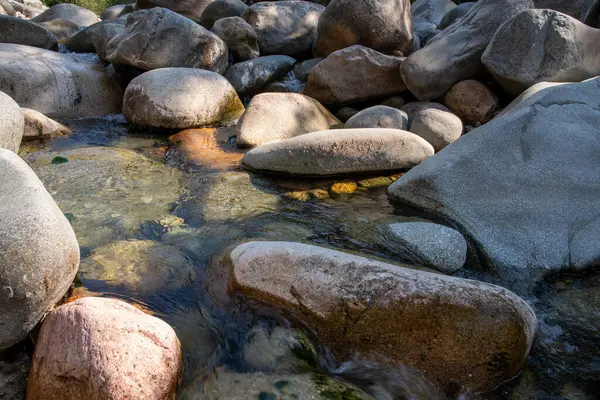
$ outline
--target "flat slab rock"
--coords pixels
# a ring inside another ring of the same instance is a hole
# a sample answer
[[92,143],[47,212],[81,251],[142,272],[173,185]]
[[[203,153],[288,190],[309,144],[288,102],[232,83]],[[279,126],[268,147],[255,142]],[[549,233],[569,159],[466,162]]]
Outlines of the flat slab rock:
[[535,333],[536,317],[529,305],[513,293],[499,286],[400,267],[341,252],[305,244],[285,242],[249,242],[235,248],[229,255],[234,289],[293,314],[315,330],[320,340],[341,363],[359,356],[374,362],[391,363],[396,366],[407,365],[422,372],[426,378],[438,385],[442,391],[451,394],[457,391],[486,391],[515,376],[525,362]]
[[246,153],[242,160],[242,165],[249,169],[276,173],[315,176],[319,176],[400,170],[413,167],[434,154],[433,147],[425,140],[409,132],[395,129],[366,129],[339,129],[314,132],[260,146]]

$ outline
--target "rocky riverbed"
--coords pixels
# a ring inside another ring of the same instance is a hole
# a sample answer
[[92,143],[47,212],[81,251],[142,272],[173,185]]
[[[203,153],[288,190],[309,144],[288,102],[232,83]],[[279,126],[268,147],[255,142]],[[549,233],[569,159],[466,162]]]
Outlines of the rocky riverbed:
[[70,3],[47,7],[33,0],[0,0],[0,315],[0,399],[474,399],[591,399],[599,397],[600,301],[597,156],[600,145],[600,67],[596,55],[600,3],[594,0],[482,0],[458,5],[449,0],[366,0],[244,2],[237,0],[145,0],[109,8],[101,16]]

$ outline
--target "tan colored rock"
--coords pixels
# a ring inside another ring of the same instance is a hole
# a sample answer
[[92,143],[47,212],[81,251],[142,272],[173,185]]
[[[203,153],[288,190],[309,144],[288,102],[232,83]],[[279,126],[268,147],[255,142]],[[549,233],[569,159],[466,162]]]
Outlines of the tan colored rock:
[[315,330],[320,340],[340,361],[352,359],[357,354],[374,362],[391,363],[416,368],[449,395],[459,390],[469,392],[487,391],[518,374],[527,359],[536,328],[536,316],[528,304],[512,292],[496,285],[404,268],[337,251],[299,243],[279,242],[250,242],[237,247],[230,254],[234,289],[293,314]]
[[349,129],[358,128],[386,128],[407,130],[408,126],[408,118],[406,113],[398,109],[381,105],[367,108],[357,113],[347,120],[345,127]]
[[87,297],[59,307],[47,316],[40,331],[32,363],[27,393],[27,400],[45,400],[58,399],[67,400],[122,399],[174,400],[180,371],[182,367],[182,355],[179,340],[171,327],[159,319],[146,314],[131,305],[115,299]]
[[20,146],[22,140],[24,128],[24,121],[18,105],[11,97],[0,91],[0,148],[5,148],[14,152],[17,152]]
[[457,140],[461,137],[463,130],[463,125],[461,120],[455,115],[449,112],[431,107],[429,108],[424,108],[415,113],[414,117],[411,122],[409,127],[409,131],[421,137],[429,142],[434,148],[437,153],[451,143]]
[[69,133],[72,131],[65,126],[49,118],[37,111],[25,108],[21,108],[21,114],[23,115],[25,123],[24,128],[23,139],[28,140],[58,136],[64,135]]
[[494,113],[498,106],[498,99],[493,92],[480,82],[476,80],[468,80],[457,83],[445,96],[445,105],[455,114],[468,124],[486,123],[493,117]]
[[406,88],[401,78],[399,70],[404,58],[385,55],[364,46],[356,45],[335,52],[316,65],[309,74],[304,94],[313,98],[326,105],[340,105],[355,102],[387,97],[403,92]]
[[326,130],[341,122],[316,100],[300,94],[292,93],[263,93],[254,97],[248,106],[246,111],[237,124],[237,144],[241,147],[253,147],[280,140],[287,139],[311,132]]
[[53,20],[46,22],[42,22],[38,24],[50,32],[51,32],[58,42],[60,44],[64,44],[72,37],[76,35],[79,31],[84,29],[72,21],[64,19],[65,20]]

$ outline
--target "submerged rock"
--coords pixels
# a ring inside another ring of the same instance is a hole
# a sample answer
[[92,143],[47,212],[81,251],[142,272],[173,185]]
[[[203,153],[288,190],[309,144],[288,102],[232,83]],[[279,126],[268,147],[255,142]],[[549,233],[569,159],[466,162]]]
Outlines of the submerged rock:
[[233,122],[243,114],[244,108],[234,89],[225,78],[215,72],[192,68],[164,68],[144,73],[131,81],[126,90],[124,98],[123,112],[128,121],[136,125],[180,129]]
[[0,327],[0,350],[12,346],[25,338],[45,315],[65,294],[75,278],[79,264],[79,247],[74,233],[68,221],[36,175],[26,163],[12,151],[0,149],[0,229],[0,294],[2,298],[0,305],[0,313],[2,320]]
[[52,33],[41,25],[20,18],[0,15],[0,43],[8,43],[32,46],[52,50],[58,50],[58,42]]
[[24,127],[23,140],[30,140],[44,138],[48,138],[56,136],[61,136],[71,132],[69,128],[53,120],[34,110],[25,108],[21,108],[21,113],[24,118]]
[[2,148],[17,152],[20,146],[24,132],[24,119],[18,106],[11,97],[0,91],[0,148]]
[[231,83],[240,96],[252,95],[259,91],[268,83],[283,77],[291,70],[296,62],[294,58],[282,55],[273,55],[269,56],[259,57],[232,65],[224,74],[225,78]]
[[298,243],[278,242],[250,242],[237,247],[230,254],[234,289],[288,311],[309,324],[321,341],[340,360],[349,360],[357,355],[361,358],[383,363],[390,362],[399,367],[405,364],[420,371],[449,395],[459,391],[486,391],[515,376],[525,363],[535,333],[536,317],[527,303],[513,293],[499,286],[404,268],[328,249]]
[[395,129],[338,129],[309,133],[293,138],[263,145],[248,152],[242,160],[242,166],[259,171],[299,175],[331,175],[399,170],[413,167],[433,154],[433,147],[423,139],[409,132]]
[[87,297],[59,307],[47,316],[41,328],[33,358],[27,392],[27,399],[49,400],[58,398],[68,400],[87,398],[173,399],[182,366],[182,355],[180,343],[174,331],[169,325],[157,318],[146,314],[133,306],[116,299]]
[[329,129],[333,125],[340,123],[327,109],[314,99],[300,94],[290,93],[262,93],[253,98],[246,111],[237,124],[237,144],[241,147],[256,147],[270,142],[287,139],[308,133]]

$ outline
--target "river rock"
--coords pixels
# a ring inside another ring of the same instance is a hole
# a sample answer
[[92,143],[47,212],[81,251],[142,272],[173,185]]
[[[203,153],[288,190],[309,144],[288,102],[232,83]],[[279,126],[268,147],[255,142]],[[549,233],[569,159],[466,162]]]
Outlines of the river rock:
[[481,0],[460,20],[432,38],[425,47],[411,54],[402,65],[401,70],[402,79],[410,91],[420,100],[429,100],[441,97],[455,84],[461,81],[470,79],[484,70],[481,60],[481,56],[498,28],[502,24],[520,11],[531,8],[533,0]]
[[524,10],[499,28],[483,55],[481,60],[485,66],[505,89],[516,96],[534,84],[542,81],[555,82],[579,82],[600,74],[600,58],[597,54],[600,50],[600,30],[592,28],[567,15],[551,10]]
[[24,118],[24,127],[23,140],[30,140],[54,137],[55,136],[61,136],[69,133],[72,131],[65,126],[53,120],[34,110],[25,108],[21,108],[21,113]]
[[50,50],[58,50],[58,42],[52,33],[40,25],[21,18],[6,16],[0,16],[0,43],[9,43],[25,45],[42,48]]
[[282,54],[296,57],[310,52],[315,40],[318,22],[326,7],[306,1],[279,1],[277,2],[261,2],[253,5],[241,15],[257,32],[260,51],[262,55],[271,55]]
[[107,21],[102,21],[87,27],[80,31],[69,39],[65,44],[68,49],[74,52],[81,53],[95,53],[96,51],[93,42],[93,37],[95,32],[102,30],[104,26],[108,24],[113,25],[119,25],[124,26],[126,21],[120,20],[109,20]]
[[348,360],[356,354],[373,361],[408,366],[417,369],[449,395],[459,391],[486,391],[515,376],[525,363],[536,329],[536,317],[529,305],[513,293],[499,286],[405,268],[306,244],[283,242],[250,242],[239,246],[230,253],[234,289],[295,314],[315,330],[321,342],[340,360]]
[[399,57],[388,56],[363,46],[355,45],[335,52],[319,63],[310,72],[304,94],[313,98],[326,105],[339,105],[385,97],[400,93],[406,89],[399,72],[400,67],[404,59]]
[[291,138],[308,133],[325,130],[336,124],[341,123],[327,109],[314,99],[300,94],[292,93],[262,93],[253,98],[246,111],[237,124],[237,144],[241,147],[252,147],[259,146],[271,142]]
[[227,67],[227,45],[217,36],[191,20],[164,8],[153,8],[155,9],[136,11],[128,16],[125,31],[112,39],[106,48],[107,58],[111,63],[124,64],[147,70],[168,67],[177,67],[198,68],[223,73]]
[[455,3],[449,0],[418,0],[411,4],[411,11],[413,22],[418,20],[427,21],[433,24],[437,27],[440,23],[443,17],[450,11],[457,7]]
[[15,16],[16,16],[16,11],[12,5],[9,2],[4,0],[0,0],[0,15]]
[[293,71],[295,76],[302,82],[306,82],[310,73],[315,66],[323,60],[323,58],[314,58],[312,59],[306,60],[302,62],[297,63],[294,67]]
[[18,105],[11,97],[0,91],[0,148],[2,148],[17,152],[20,146],[24,130],[24,120]]
[[58,42],[60,44],[64,44],[72,37],[82,30],[82,28],[74,22],[70,20],[62,19],[57,19],[46,22],[40,22],[39,25],[51,32]]
[[68,20],[73,22],[79,26],[85,27],[100,21],[97,15],[91,11],[73,4],[62,4],[57,4],[32,19],[33,22],[40,23],[49,22],[55,20]]
[[63,54],[33,47],[10,44],[0,44],[0,89],[8,94],[22,107],[34,109],[50,117],[76,117],[108,115],[121,112],[122,91],[116,80],[96,56],[72,54]]
[[426,222],[402,222],[388,225],[382,230],[388,241],[387,247],[394,252],[400,249],[407,251],[424,265],[448,274],[453,274],[462,268],[466,261],[467,255],[467,242],[460,233],[455,230],[442,225]]
[[103,60],[108,61],[108,57],[107,52],[108,45],[113,38],[121,34],[126,30],[124,24],[108,22],[110,23],[104,23],[98,26],[92,33],[92,44],[95,51],[99,57]]
[[260,52],[257,40],[257,35],[253,28],[240,17],[228,17],[217,20],[212,27],[211,31],[225,42],[230,50],[235,61],[244,61],[256,58],[260,56]]
[[416,112],[411,120],[409,127],[409,131],[421,137],[429,142],[434,148],[437,153],[451,143],[457,140],[461,137],[463,130],[463,125],[460,118],[450,112],[434,108],[423,108]]
[[527,100],[531,97],[546,89],[561,85],[570,84],[567,82],[541,82],[532,86],[526,90],[508,105],[500,112],[494,118],[499,118],[507,114]]
[[395,129],[336,129],[305,134],[297,137],[263,145],[248,152],[242,160],[242,166],[255,170],[297,175],[321,176],[368,172],[381,172],[411,168],[433,155],[433,147],[423,139],[409,132]]
[[129,122],[137,125],[178,129],[203,126],[213,124],[223,124],[231,122],[239,118],[244,113],[244,108],[234,89],[225,78],[214,72],[192,68],[164,68],[145,73],[134,79],[127,87],[124,98],[123,113]]
[[239,17],[249,8],[246,4],[240,0],[215,0],[207,6],[203,12],[199,23],[207,29],[211,29],[216,21],[229,17]]
[[15,11],[20,13],[27,18],[33,18],[41,14],[43,11],[40,5],[40,8],[37,8],[26,5],[13,0],[8,0],[8,2],[15,10]]
[[493,117],[494,113],[498,106],[498,99],[490,89],[479,81],[473,80],[468,80],[457,83],[446,95],[444,101],[447,107],[455,114],[468,124],[474,125],[477,123],[486,123]]
[[407,55],[412,49],[413,32],[409,0],[365,0],[361,1],[347,0],[332,0],[323,13],[318,25],[317,36],[313,48],[313,52],[316,57],[325,57],[338,50],[351,46],[359,44],[384,53],[390,53],[397,50]]
[[399,108],[406,113],[408,117],[408,122],[409,126],[415,118],[419,112],[423,110],[423,109],[432,108],[448,112],[451,112],[447,107],[442,104],[434,102],[420,102],[416,101],[418,102],[413,102],[407,103]]
[[348,119],[344,127],[348,129],[363,128],[386,128],[407,130],[408,126],[408,117],[406,113],[395,108],[380,105],[367,108],[359,112]]
[[74,233],[68,221],[36,175],[26,163],[12,151],[0,149],[0,202],[3,206],[0,213],[0,284],[2,296],[0,307],[2,322],[0,329],[0,349],[5,349],[24,339],[44,316],[65,294],[75,278],[79,264],[79,247]]
[[47,316],[41,328],[32,362],[27,394],[28,399],[48,400],[58,398],[69,400],[88,398],[170,399],[174,398],[182,363],[181,345],[174,331],[168,324],[157,318],[146,314],[133,306],[115,299],[86,297],[59,307]]
[[388,189],[393,200],[409,203],[440,216],[449,221],[473,241],[483,262],[498,273],[505,280],[517,284],[528,285],[547,274],[564,270],[582,270],[596,265],[600,254],[597,238],[600,230],[597,202],[600,195],[598,181],[600,163],[596,160],[600,144],[597,134],[600,114],[597,110],[600,77],[582,83],[554,86],[541,91],[522,101],[509,112],[474,130],[440,154],[404,175]]
[[235,64],[228,68],[224,76],[233,86],[240,96],[253,95],[270,82],[278,79],[286,75],[293,67],[296,61],[293,57],[281,55],[268,56],[260,57]]
[[138,9],[151,9],[156,7],[160,7],[172,10],[173,11],[196,22],[200,22],[202,14],[207,6],[215,0],[137,0],[136,3]]
[[118,19],[121,15],[121,14],[127,6],[127,4],[116,4],[105,9],[101,16],[102,21],[114,20]]
[[453,23],[461,18],[466,15],[475,4],[475,2],[464,2],[453,8],[446,13],[438,25],[438,29],[443,30],[445,29]]

